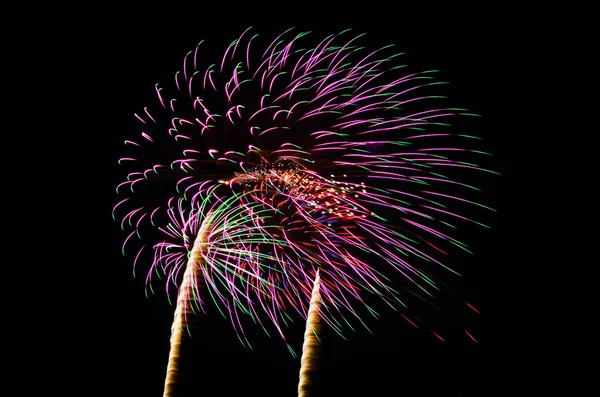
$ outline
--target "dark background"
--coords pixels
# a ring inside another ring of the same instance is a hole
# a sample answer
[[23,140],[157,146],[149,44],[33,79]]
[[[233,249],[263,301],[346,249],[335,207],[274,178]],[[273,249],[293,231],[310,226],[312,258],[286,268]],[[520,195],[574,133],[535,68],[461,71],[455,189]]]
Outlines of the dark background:
[[[483,15],[445,23],[359,23],[351,18],[299,23],[252,21],[242,24],[213,24],[170,21],[168,26],[159,21],[116,22],[104,17],[93,23],[84,18],[57,25],[47,31],[48,51],[42,60],[52,72],[50,105],[59,107],[56,133],[41,135],[42,152],[34,166],[45,166],[41,186],[46,193],[48,230],[43,243],[51,260],[42,270],[42,315],[33,328],[38,348],[31,366],[43,376],[39,382],[24,385],[25,389],[63,390],[68,395],[95,396],[156,396],[162,394],[173,310],[161,294],[146,300],[142,278],[132,278],[131,259],[119,253],[123,235],[111,217],[115,186],[120,180],[116,165],[123,138],[131,124],[131,115],[154,98],[154,83],[170,84],[186,52],[204,38],[219,53],[250,24],[261,34],[276,34],[292,26],[315,31],[315,38],[350,27],[367,32],[372,46],[393,43],[406,52],[413,69],[442,69],[444,79],[451,81],[452,103],[484,115],[477,128],[487,150],[496,154],[493,165],[503,176],[479,181],[486,189],[485,200],[499,211],[491,219],[492,231],[475,231],[469,239],[476,256],[460,259],[469,281],[468,291],[481,309],[477,345],[464,341],[442,344],[424,330],[414,330],[391,311],[373,325],[373,335],[359,328],[346,342],[325,330],[321,377],[322,396],[399,395],[491,396],[499,393],[553,390],[559,379],[555,361],[561,350],[562,322],[549,314],[560,313],[560,267],[563,254],[562,167],[558,133],[548,117],[553,93],[548,66],[555,58],[551,49],[561,43],[544,25],[503,17],[494,22]],[[270,340],[257,331],[254,351],[242,349],[227,321],[213,313],[194,331],[193,356],[185,359],[192,395],[229,396],[296,396],[299,364],[276,337]],[[300,337],[304,324],[297,325]]]

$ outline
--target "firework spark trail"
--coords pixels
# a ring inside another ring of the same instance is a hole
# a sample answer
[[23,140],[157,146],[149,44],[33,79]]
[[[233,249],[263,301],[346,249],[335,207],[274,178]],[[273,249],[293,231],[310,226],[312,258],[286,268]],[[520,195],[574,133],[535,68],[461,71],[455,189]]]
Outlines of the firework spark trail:
[[302,350],[301,365],[298,389],[298,397],[306,397],[310,396],[315,388],[316,376],[318,361],[320,350],[320,342],[319,337],[321,328],[319,311],[321,307],[321,302],[319,294],[320,286],[319,271],[317,270],[312,291],[309,310],[307,315],[306,328],[304,336],[304,341]]
[[177,383],[179,374],[179,367],[180,349],[183,336],[184,328],[189,327],[187,317],[191,309],[191,304],[194,287],[192,283],[196,279],[195,274],[195,268],[201,263],[202,259],[201,249],[195,247],[191,253],[190,259],[187,264],[179,290],[173,323],[171,328],[170,349],[164,388],[164,397],[171,397],[176,396]]
[[[313,48],[301,47],[308,34],[286,31],[260,50],[261,38],[247,30],[213,61],[202,58],[201,46],[185,55],[182,71],[175,74],[175,91],[156,86],[157,103],[134,115],[143,124],[139,135],[125,141],[128,152],[119,162],[130,169],[116,191],[128,196],[116,205],[123,229],[129,229],[123,248],[125,254],[139,238],[156,238],[153,231],[158,228],[166,241],[154,245],[154,256],[146,281],[151,292],[154,277],[167,274],[167,290],[182,280],[188,251],[205,213],[212,208],[213,221],[201,273],[211,299],[232,324],[245,346],[249,344],[243,330],[243,316],[250,316],[267,331],[270,323],[283,338],[293,310],[306,319],[315,273],[320,272],[321,320],[340,334],[353,318],[364,324],[359,306],[376,316],[366,296],[377,296],[393,307],[406,307],[400,289],[430,298],[443,287],[432,273],[455,272],[440,259],[456,249],[470,252],[467,245],[451,236],[464,224],[483,225],[462,213],[470,208],[491,209],[470,198],[479,190],[456,177],[475,170],[492,173],[470,162],[471,156],[488,154],[474,148],[479,138],[449,131],[448,119],[473,115],[463,109],[440,106],[444,97],[435,91],[444,83],[435,80],[433,70],[405,74],[392,45],[370,50],[360,45],[361,35],[345,39],[348,30],[326,38]],[[134,268],[146,258],[145,243],[135,254]],[[393,271],[405,278],[407,286],[391,281]],[[196,290],[197,305],[203,310],[206,299]]]
[[208,236],[210,232],[211,224],[211,215],[207,214],[198,231],[186,265],[182,281],[179,287],[177,302],[171,329],[170,350],[164,389],[164,397],[170,397],[175,396],[179,371],[179,365],[180,349],[182,341],[184,328],[189,327],[188,315],[194,311],[191,303],[199,301],[196,298],[201,284],[203,284],[203,279],[197,276],[198,270],[203,267],[204,259],[207,249]]

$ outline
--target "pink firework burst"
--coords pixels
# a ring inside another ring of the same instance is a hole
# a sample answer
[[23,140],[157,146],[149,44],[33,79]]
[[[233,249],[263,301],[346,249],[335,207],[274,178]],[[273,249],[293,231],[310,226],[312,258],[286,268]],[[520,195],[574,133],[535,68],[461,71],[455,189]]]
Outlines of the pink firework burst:
[[[350,36],[348,31],[327,37],[315,47],[303,47],[308,33],[285,32],[263,46],[259,36],[248,30],[226,48],[222,56],[209,62],[202,54],[202,42],[185,56],[183,66],[169,90],[156,85],[156,103],[135,115],[142,125],[137,137],[125,141],[128,154],[119,162],[130,170],[116,191],[127,196],[116,205],[124,229],[130,228],[123,249],[157,227],[169,237],[154,245],[154,263],[146,281],[150,284],[153,274],[166,273],[176,286],[195,235],[209,212],[214,218],[201,273],[215,302],[231,320],[238,333],[243,335],[241,317],[249,315],[262,324],[265,316],[285,339],[284,329],[294,311],[305,318],[317,270],[320,275],[323,320],[338,332],[366,312],[377,314],[364,295],[377,296],[394,308],[403,307],[406,292],[429,300],[443,287],[433,275],[440,270],[456,274],[443,260],[451,250],[469,251],[467,245],[452,236],[462,222],[488,227],[464,214],[467,207],[490,209],[469,199],[479,189],[467,183],[470,172],[490,172],[472,163],[473,156],[485,154],[473,147],[476,137],[454,132],[449,121],[459,116],[474,116],[464,109],[443,106],[444,98],[435,91],[441,83],[434,78],[435,70],[407,73],[392,45],[370,50],[361,45],[362,35]],[[137,259],[145,254],[144,247],[133,252]],[[404,315],[408,322],[416,326],[417,319]],[[398,274],[403,282],[392,281]]]

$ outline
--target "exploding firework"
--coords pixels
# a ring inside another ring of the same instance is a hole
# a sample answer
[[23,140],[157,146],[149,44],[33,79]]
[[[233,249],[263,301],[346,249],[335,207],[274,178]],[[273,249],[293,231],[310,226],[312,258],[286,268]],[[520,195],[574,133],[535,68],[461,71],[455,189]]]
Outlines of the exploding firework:
[[[473,116],[466,109],[443,107],[444,97],[435,92],[440,83],[433,70],[409,73],[392,46],[369,50],[360,43],[364,35],[351,36],[349,30],[326,38],[313,48],[302,47],[309,34],[288,30],[266,44],[248,29],[214,61],[202,54],[202,42],[185,56],[181,71],[176,73],[170,89],[155,85],[156,102],[135,115],[142,127],[137,137],[124,141],[130,154],[118,161],[130,171],[116,191],[127,196],[114,207],[128,232],[123,252],[138,239],[143,246],[133,249],[136,265],[149,250],[155,258],[146,279],[150,289],[154,277],[166,273],[168,286],[179,286],[202,223],[212,213],[199,271],[194,273],[194,285],[206,285],[208,294],[197,290],[191,297],[201,309],[209,295],[231,322],[245,345],[242,317],[249,315],[267,329],[273,325],[282,338],[295,313],[306,319],[317,274],[319,278],[319,318],[340,334],[365,313],[377,314],[365,298],[368,294],[380,298],[394,308],[402,308],[409,293],[430,300],[441,287],[434,274],[440,271],[455,273],[442,259],[452,249],[469,251],[467,245],[451,236],[462,222],[483,225],[464,215],[464,205],[490,209],[469,199],[478,189],[463,181],[471,171],[488,172],[470,161],[473,155],[487,154],[472,147],[478,138],[453,131],[447,121],[458,116]],[[167,238],[148,246],[144,234],[154,237],[156,228]]]

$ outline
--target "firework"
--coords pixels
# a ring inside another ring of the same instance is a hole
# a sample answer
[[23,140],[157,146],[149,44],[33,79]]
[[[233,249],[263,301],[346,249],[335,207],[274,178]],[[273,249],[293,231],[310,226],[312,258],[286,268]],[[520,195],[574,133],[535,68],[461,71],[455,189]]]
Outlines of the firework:
[[319,272],[317,271],[312,293],[309,310],[307,314],[306,328],[304,336],[303,351],[301,362],[298,390],[298,396],[301,397],[309,396],[315,388],[313,383],[316,376],[320,347],[320,342],[319,338],[320,330],[320,310],[321,306],[320,289],[320,283]]
[[[441,287],[432,275],[439,270],[455,273],[442,259],[451,249],[470,251],[465,244],[451,236],[462,222],[483,225],[463,215],[465,205],[488,208],[471,200],[469,194],[479,190],[456,177],[475,171],[491,172],[472,163],[471,156],[484,153],[472,147],[478,138],[450,130],[448,121],[456,116],[472,116],[464,109],[443,107],[434,70],[409,73],[391,45],[368,51],[361,43],[362,35],[352,36],[349,31],[327,37],[314,48],[302,47],[308,33],[285,32],[266,44],[249,29],[231,43],[217,60],[202,55],[202,43],[186,55],[170,89],[155,86],[156,102],[134,116],[143,124],[138,137],[124,142],[131,153],[119,161],[131,170],[116,190],[128,196],[118,203],[123,228],[130,228],[124,251],[136,240],[156,237],[156,228],[169,237],[163,242],[133,250],[137,263],[149,250],[155,257],[146,282],[151,289],[154,275],[166,274],[170,285],[180,286],[200,226],[208,213],[221,215],[211,220],[199,270],[191,278],[208,287],[209,292],[192,296],[200,309],[209,295],[232,323],[243,343],[250,343],[244,335],[242,317],[250,315],[267,330],[271,325],[285,339],[285,328],[295,312],[306,320],[318,273],[319,295],[318,317],[340,334],[364,313],[377,315],[364,296],[375,295],[394,308],[405,307],[403,291],[430,299]],[[391,281],[398,274],[404,283]]]

